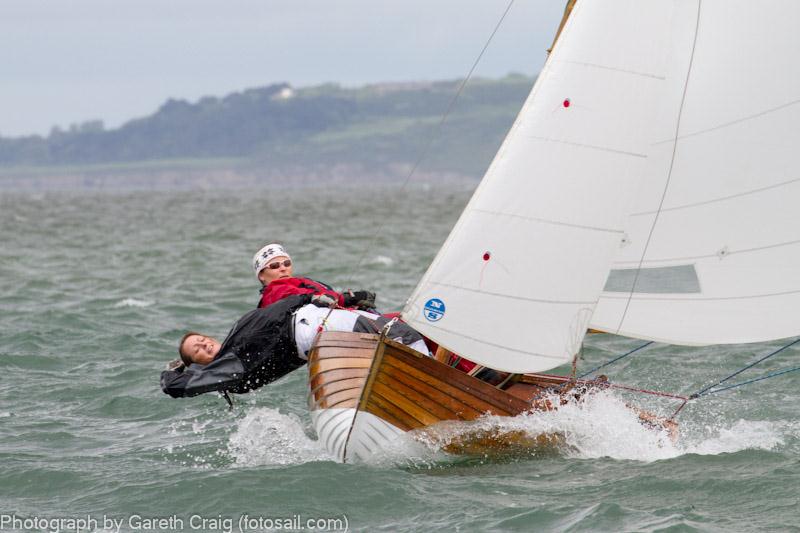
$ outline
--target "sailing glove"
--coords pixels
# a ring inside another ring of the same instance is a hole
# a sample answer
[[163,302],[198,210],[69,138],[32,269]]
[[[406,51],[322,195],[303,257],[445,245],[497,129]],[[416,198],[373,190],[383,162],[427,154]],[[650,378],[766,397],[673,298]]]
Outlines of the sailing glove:
[[354,307],[360,310],[370,311],[375,309],[375,305],[376,293],[369,291],[358,291],[348,290],[343,293],[345,307]]

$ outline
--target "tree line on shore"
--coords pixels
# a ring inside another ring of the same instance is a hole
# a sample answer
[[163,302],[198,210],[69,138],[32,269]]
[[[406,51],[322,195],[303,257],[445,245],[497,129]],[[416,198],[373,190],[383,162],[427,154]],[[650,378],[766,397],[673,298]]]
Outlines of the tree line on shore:
[[132,120],[115,129],[105,129],[101,121],[93,120],[64,129],[54,127],[48,135],[0,139],[0,165],[7,168],[20,167],[122,164],[149,161],[233,159],[248,164],[291,168],[344,164],[372,168],[383,165],[410,165],[425,151],[427,171],[479,176],[484,171],[512,123],[534,80],[524,76],[511,74],[501,79],[474,79],[469,82],[441,126],[440,122],[459,86],[460,81],[385,83],[349,89],[332,84],[296,89],[284,83],[237,92],[223,97],[203,97],[195,103],[170,98],[152,115]]

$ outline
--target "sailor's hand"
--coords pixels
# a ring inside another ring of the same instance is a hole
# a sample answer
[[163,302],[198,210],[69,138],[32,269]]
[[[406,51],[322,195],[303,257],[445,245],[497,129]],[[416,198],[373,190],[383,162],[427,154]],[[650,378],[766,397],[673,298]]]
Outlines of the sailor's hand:
[[313,295],[311,299],[311,303],[319,307],[323,307],[334,308],[337,306],[337,300],[330,296],[326,294],[319,294],[317,295]]
[[346,290],[343,294],[345,307],[354,307],[361,310],[373,310],[375,307],[376,294],[374,292],[361,290],[361,291]]

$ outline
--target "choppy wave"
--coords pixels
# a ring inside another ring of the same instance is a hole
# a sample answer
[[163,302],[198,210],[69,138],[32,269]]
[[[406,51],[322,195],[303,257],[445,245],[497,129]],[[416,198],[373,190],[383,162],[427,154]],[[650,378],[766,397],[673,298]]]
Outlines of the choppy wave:
[[375,265],[390,266],[394,264],[394,260],[391,257],[383,255],[378,255],[373,257],[369,260],[368,264]]
[[[0,250],[2,309],[0,313],[0,449],[0,508],[53,516],[102,511],[123,518],[133,512],[167,516],[177,511],[234,515],[244,512],[321,510],[348,514],[353,531],[483,530],[599,530],[606,531],[666,529],[787,530],[797,523],[795,487],[800,483],[800,372],[691,404],[679,415],[680,437],[676,443],[642,427],[625,407],[619,391],[558,412],[504,419],[485,417],[471,426],[534,436],[548,430],[564,433],[562,442],[508,459],[449,455],[447,444],[469,425],[445,425],[428,434],[402,436],[368,465],[335,465],[311,432],[304,398],[308,387],[299,373],[239,400],[233,414],[214,396],[171,401],[157,385],[164,361],[174,358],[176,340],[189,328],[224,336],[235,319],[254,306],[255,288],[248,258],[268,238],[280,239],[290,247],[301,273],[335,286],[375,289],[382,310],[401,307],[470,197],[468,188],[448,189],[444,195],[406,189],[409,209],[388,210],[374,201],[393,190],[333,189],[161,192],[0,196],[6,244]],[[661,390],[691,391],[749,363],[755,352],[778,348],[768,343],[751,346],[684,348],[657,345],[613,368],[612,379]],[[596,366],[640,344],[621,337],[601,335],[587,338],[582,369]],[[372,220],[387,220],[380,245],[370,246]],[[782,369],[800,350],[792,349],[779,356]],[[42,277],[41,265],[60,265]],[[354,258],[368,258],[354,273]],[[661,399],[646,405],[659,408]]]
[[136,307],[141,308],[153,306],[155,302],[147,300],[140,300],[132,298],[127,298],[118,302],[114,306],[115,308],[132,307]]

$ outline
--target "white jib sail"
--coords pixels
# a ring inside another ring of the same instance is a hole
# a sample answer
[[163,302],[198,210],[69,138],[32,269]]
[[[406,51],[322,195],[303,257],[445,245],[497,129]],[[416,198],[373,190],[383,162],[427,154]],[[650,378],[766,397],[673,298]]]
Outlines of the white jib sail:
[[663,81],[674,1],[652,0],[580,0],[573,11],[554,50],[503,145],[443,247],[407,303],[402,315],[412,326],[449,349],[480,364],[507,371],[520,372],[548,370],[569,361],[578,349],[623,234],[623,224],[644,170],[650,127]]
[[744,343],[800,335],[800,320],[795,312],[800,306],[800,59],[800,2],[793,0],[696,0],[682,3],[673,30],[673,51],[668,68],[668,88],[654,143],[648,149],[649,155],[642,194],[636,201],[626,235],[591,324],[602,330],[678,344]]

